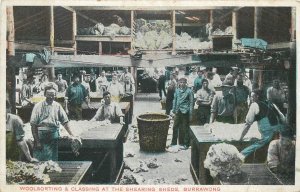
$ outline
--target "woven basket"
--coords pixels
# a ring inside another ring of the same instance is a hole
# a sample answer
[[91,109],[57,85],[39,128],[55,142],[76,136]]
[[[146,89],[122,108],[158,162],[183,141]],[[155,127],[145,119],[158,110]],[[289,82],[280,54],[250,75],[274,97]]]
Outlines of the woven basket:
[[140,115],[137,118],[139,135],[139,139],[140,149],[143,151],[156,152],[161,151],[165,151],[166,144],[168,131],[170,122],[170,116],[164,114],[158,113],[148,113]]

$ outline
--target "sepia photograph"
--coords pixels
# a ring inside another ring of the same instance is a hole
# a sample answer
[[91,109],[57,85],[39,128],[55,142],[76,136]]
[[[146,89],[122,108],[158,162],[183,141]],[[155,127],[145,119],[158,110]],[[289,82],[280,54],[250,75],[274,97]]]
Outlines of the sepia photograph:
[[296,14],[299,10],[296,3],[274,6],[270,0],[268,5],[235,3],[230,5],[197,3],[184,5],[183,1],[173,2],[172,6],[152,4],[149,0],[147,6],[122,3],[108,5],[101,2],[74,4],[70,1],[59,4],[25,4],[19,1],[11,4],[7,2],[1,5],[2,11],[1,40],[5,45],[1,47],[1,68],[3,83],[2,101],[6,100],[2,122],[7,132],[2,131],[1,156],[3,182],[0,186],[0,190],[13,189],[20,191],[224,191],[229,186],[248,186],[290,187],[291,191],[297,190],[296,164],[297,120],[296,22]]

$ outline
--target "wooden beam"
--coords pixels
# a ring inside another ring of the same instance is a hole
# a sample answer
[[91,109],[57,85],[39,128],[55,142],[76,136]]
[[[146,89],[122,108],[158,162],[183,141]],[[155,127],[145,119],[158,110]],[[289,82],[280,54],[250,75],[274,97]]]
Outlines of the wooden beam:
[[237,48],[237,44],[236,46],[235,42],[237,39],[237,21],[238,23],[237,18],[238,20],[237,16],[237,12],[235,11],[233,11],[232,14],[232,26],[233,32],[232,30],[233,37],[232,44],[232,48],[235,49]]
[[[50,48],[50,46],[41,45],[35,44],[31,44],[17,43],[16,41],[15,45],[15,49],[17,50],[32,51],[39,51],[43,50],[43,48],[51,49]],[[54,47],[54,51],[59,52],[74,52],[75,50],[74,48],[62,47]]]
[[293,41],[297,40],[296,39],[296,7],[292,7],[291,10],[291,25],[290,30],[291,36],[290,40]]
[[134,33],[135,31],[135,27],[134,24],[135,26],[134,22],[135,18],[134,20],[134,12],[132,9],[131,14],[130,20],[131,26],[130,24],[131,30],[131,39],[130,50],[133,50],[133,43],[135,38],[134,34],[135,35]]
[[176,18],[175,11],[174,9],[171,13],[172,15],[171,19],[172,17],[172,26],[171,24],[172,28],[172,55],[175,55],[176,53]]
[[98,54],[101,55],[103,54],[102,49],[102,42],[99,42],[99,47],[98,51],[99,49]]
[[268,50],[281,49],[290,49],[291,45],[291,42],[280,42],[276,43],[268,44],[267,47]]
[[77,16],[75,11],[73,12],[72,13],[72,25],[73,23],[72,28],[72,40],[74,41],[73,48],[75,49],[74,54],[75,56],[77,53],[77,44],[76,40],[77,30]]
[[8,42],[7,46],[8,50],[8,55],[10,56],[14,56],[15,54],[15,36],[14,21],[13,8],[12,6],[8,6],[6,9],[7,13],[7,22],[8,38],[7,36]]
[[262,16],[261,18],[262,13],[262,9],[264,8],[259,7],[255,7],[254,10],[254,38],[260,38],[260,27]]
[[[75,11],[77,15],[95,24],[99,23],[99,22],[83,14],[77,10],[74,9],[70,7],[64,6],[61,7],[66,8],[64,9],[68,10],[74,13]],[[91,6],[90,8],[92,8]]]
[[53,55],[54,49],[54,10],[53,6],[50,6],[50,33],[49,31],[50,36],[49,39],[51,52]]
[[131,36],[128,35],[124,36],[126,35],[120,36],[116,36],[113,38],[109,36],[90,35],[77,35],[76,38],[77,41],[93,41],[110,42],[131,42]]
[[111,56],[113,55],[79,55],[73,56],[75,55],[54,55],[50,56],[50,61],[48,67],[54,66],[55,67],[113,67],[156,67],[175,66],[180,65],[197,64],[200,62],[192,60],[192,56],[190,55],[175,56],[164,54],[159,55],[153,54],[143,55],[143,60],[136,60],[127,55]]
[[[29,44],[44,45],[49,45],[50,43],[50,41],[48,40],[35,40],[24,39],[15,41],[16,43],[23,44],[21,43],[25,44]],[[69,44],[67,45],[72,44],[72,45],[74,44],[74,40],[54,40],[55,45],[65,45]]]

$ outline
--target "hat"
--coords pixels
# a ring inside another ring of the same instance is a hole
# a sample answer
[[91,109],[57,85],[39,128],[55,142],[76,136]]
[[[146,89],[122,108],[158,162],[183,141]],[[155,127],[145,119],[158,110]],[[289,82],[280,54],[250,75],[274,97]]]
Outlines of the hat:
[[206,70],[206,67],[200,67],[199,71],[203,71]]
[[232,70],[239,70],[239,68],[237,67],[231,67]]
[[53,90],[58,91],[58,87],[54,82],[50,82],[46,84],[45,87],[45,91],[52,89],[55,89]]
[[177,81],[183,81],[187,82],[187,78],[186,77],[182,77]]

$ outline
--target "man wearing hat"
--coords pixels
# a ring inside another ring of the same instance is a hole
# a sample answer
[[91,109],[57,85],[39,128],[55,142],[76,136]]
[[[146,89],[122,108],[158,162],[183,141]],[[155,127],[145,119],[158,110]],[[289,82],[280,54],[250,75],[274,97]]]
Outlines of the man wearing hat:
[[230,123],[234,123],[234,116],[235,102],[235,98],[232,92],[231,93],[232,87],[230,83],[231,82],[228,82],[224,81],[222,85],[222,94],[218,95],[218,94],[214,96],[211,106],[211,112],[210,123],[213,123],[215,120],[219,122]]
[[223,81],[229,82],[230,85],[234,85],[235,80],[239,71],[239,68],[237,67],[232,67],[229,73],[225,76],[225,80]]
[[89,104],[87,92],[85,88],[80,82],[80,77],[77,75],[76,74],[73,78],[74,80],[73,84],[71,84],[68,88],[66,92],[66,96],[65,100],[69,102],[66,104],[67,108],[69,111],[69,115],[70,119],[81,120],[82,118],[82,104],[85,100],[89,108]]
[[56,96],[57,88],[56,84],[50,82],[46,85],[45,89],[44,94],[46,98],[45,100],[40,102],[35,105],[32,112],[30,121],[34,142],[33,157],[41,161],[45,161],[49,160],[58,161],[58,149],[59,127],[61,123],[71,136],[74,136],[69,127],[68,121],[69,121],[66,113],[60,104],[53,100]]
[[180,78],[179,81],[178,87],[175,92],[174,97],[172,113],[175,114],[175,118],[173,126],[173,133],[171,145],[177,145],[177,139],[179,135],[179,145],[181,145],[183,150],[184,149],[188,149],[190,145],[189,126],[189,121],[190,121],[192,117],[193,106],[193,93],[191,89],[187,87],[187,79],[185,78]]

